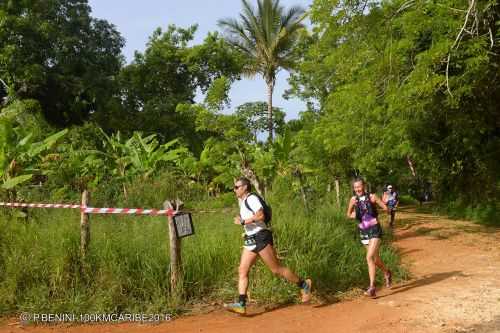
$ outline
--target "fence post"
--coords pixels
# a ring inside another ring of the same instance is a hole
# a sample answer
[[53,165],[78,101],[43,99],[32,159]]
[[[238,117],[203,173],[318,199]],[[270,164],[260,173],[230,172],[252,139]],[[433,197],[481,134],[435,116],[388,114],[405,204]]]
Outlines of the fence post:
[[[180,295],[181,291],[182,281],[182,275],[181,244],[181,240],[177,238],[175,230],[174,221],[173,216],[168,216],[169,235],[170,261],[170,269],[171,275],[170,279],[171,291],[174,295]],[[170,201],[171,200],[166,200],[163,205],[164,209],[173,209],[177,211],[181,209],[183,204],[180,200]]]
[[335,186],[336,194],[337,206],[340,207],[340,186],[339,179],[337,176],[335,179]]
[[[88,247],[90,240],[90,231],[89,218],[89,214],[86,214],[82,209],[81,214],[81,219],[80,224],[81,230],[80,247],[81,257],[84,258],[86,257]],[[84,190],[82,193],[81,204],[82,208],[86,208],[88,204],[90,195],[88,191]]]

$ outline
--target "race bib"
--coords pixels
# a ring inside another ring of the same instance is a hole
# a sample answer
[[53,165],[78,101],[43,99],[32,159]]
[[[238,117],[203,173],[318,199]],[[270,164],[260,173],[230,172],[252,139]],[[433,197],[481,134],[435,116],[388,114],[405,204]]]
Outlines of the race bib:
[[246,236],[245,234],[244,239],[244,246],[246,249],[251,251],[252,250],[256,247],[256,238],[253,236]]

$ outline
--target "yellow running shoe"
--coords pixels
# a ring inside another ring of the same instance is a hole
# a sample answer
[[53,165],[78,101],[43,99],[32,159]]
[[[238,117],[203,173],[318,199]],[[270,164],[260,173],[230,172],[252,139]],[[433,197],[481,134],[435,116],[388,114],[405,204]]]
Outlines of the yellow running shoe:
[[246,314],[246,306],[238,302],[234,303],[224,304],[224,309],[225,307],[228,311],[244,315]]

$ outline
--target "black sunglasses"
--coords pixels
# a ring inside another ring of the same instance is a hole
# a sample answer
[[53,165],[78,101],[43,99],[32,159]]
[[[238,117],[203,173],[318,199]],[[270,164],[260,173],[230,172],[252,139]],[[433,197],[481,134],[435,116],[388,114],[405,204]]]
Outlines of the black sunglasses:
[[232,188],[235,190],[243,186],[244,185],[236,185]]

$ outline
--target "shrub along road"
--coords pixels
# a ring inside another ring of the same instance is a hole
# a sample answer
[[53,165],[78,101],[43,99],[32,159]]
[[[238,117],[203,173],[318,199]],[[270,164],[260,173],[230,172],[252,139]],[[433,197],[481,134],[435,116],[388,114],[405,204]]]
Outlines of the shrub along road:
[[500,230],[487,228],[465,221],[452,220],[428,214],[418,213],[412,208],[398,214],[397,230],[395,236],[395,246],[399,249],[404,263],[411,273],[411,279],[397,284],[392,288],[380,290],[376,299],[367,299],[359,297],[333,304],[318,304],[290,306],[273,309],[250,308],[250,314],[244,318],[219,310],[210,313],[189,316],[156,325],[127,324],[68,326],[23,326],[15,320],[4,321],[0,326],[0,333],[35,332],[70,332],[74,333],[91,332],[129,333],[138,332],[254,332],[442,332],[500,332],[500,255],[499,248]]

